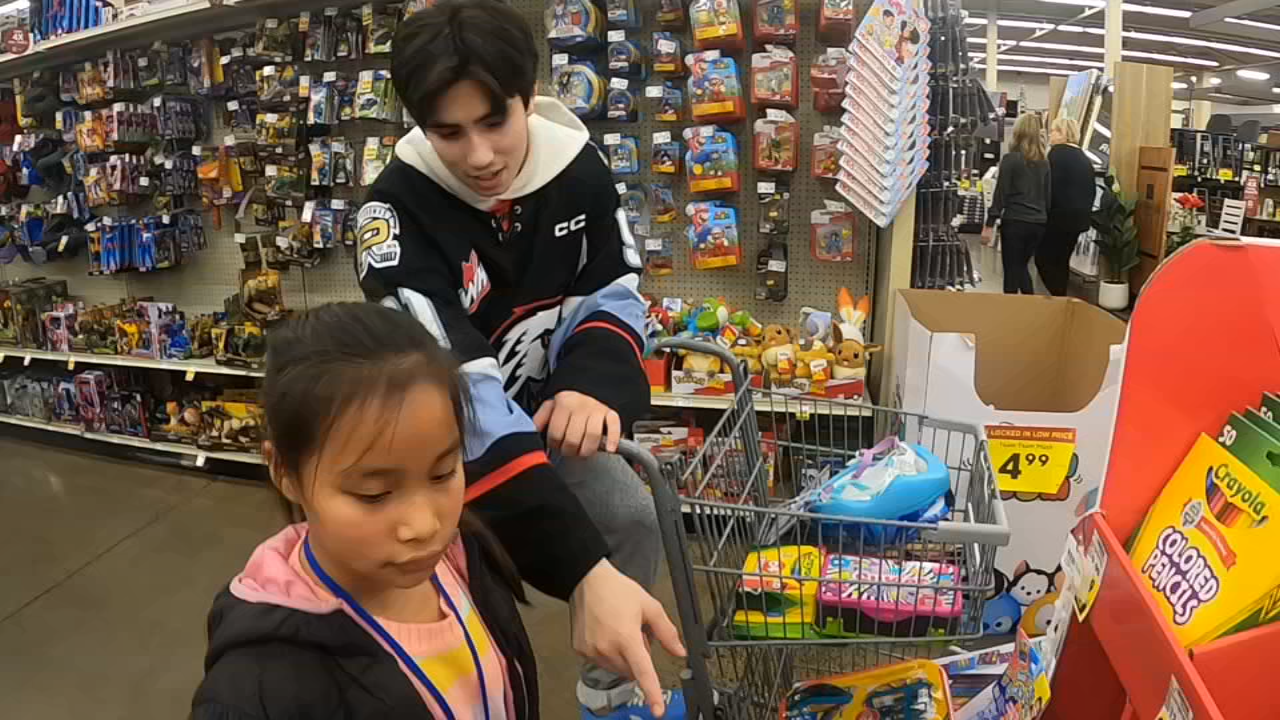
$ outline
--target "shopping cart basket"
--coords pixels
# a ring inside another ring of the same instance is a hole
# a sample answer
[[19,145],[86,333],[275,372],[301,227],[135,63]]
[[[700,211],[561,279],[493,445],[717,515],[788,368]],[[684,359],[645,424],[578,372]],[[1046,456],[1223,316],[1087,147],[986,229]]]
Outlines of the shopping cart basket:
[[[1009,541],[1008,526],[993,477],[985,441],[976,426],[852,402],[812,398],[750,388],[744,368],[731,353],[713,344],[668,338],[657,349],[715,353],[732,369],[735,391],[730,405],[692,459],[665,459],[643,452],[638,461],[650,479],[682,629],[690,653],[683,681],[690,718],[776,719],[781,698],[797,682],[915,658],[946,655],[956,645],[981,636],[983,605],[994,584],[994,551]],[[949,518],[934,523],[856,520],[861,532],[848,532],[850,518],[808,513],[779,506],[889,435],[923,447],[945,462],[951,478]],[[909,610],[906,620],[883,621],[861,612],[819,617],[814,602],[788,608],[766,607],[760,587],[794,589],[800,597],[822,590]],[[841,556],[863,570],[839,581],[820,581],[821,574],[784,561],[816,547]]]

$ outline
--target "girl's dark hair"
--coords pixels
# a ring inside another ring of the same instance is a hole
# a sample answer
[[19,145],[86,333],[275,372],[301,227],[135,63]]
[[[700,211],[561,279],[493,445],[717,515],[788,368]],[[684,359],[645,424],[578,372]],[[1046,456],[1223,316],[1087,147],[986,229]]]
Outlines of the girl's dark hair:
[[[451,354],[410,314],[371,303],[344,302],[327,304],[311,309],[274,328],[269,332],[263,400],[268,439],[272,445],[272,470],[298,480],[298,492],[306,492],[301,480],[305,463],[318,463],[320,452],[339,421],[354,409],[368,407],[394,407],[412,387],[425,383],[444,388],[448,393],[459,435],[465,441],[464,433],[472,411],[469,394]],[[495,559],[498,568],[519,599],[524,600],[523,590],[510,559],[485,527],[464,508],[460,525],[465,532],[476,537]],[[290,519],[301,519],[300,510],[281,496]]]
[[392,44],[391,74],[395,90],[415,121],[422,126],[430,126],[442,97],[456,84],[465,80],[475,80],[489,96],[494,114],[505,116],[508,100],[518,95],[528,104],[535,89],[539,52],[530,27],[521,14],[511,6],[497,0],[442,0],[435,5],[417,12],[399,25]]

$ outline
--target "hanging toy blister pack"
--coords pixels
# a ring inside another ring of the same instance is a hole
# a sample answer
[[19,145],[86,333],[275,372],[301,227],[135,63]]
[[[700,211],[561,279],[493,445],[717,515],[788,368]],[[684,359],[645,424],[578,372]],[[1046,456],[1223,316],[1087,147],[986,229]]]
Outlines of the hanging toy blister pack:
[[813,108],[819,112],[835,112],[840,110],[845,90],[845,84],[849,69],[848,61],[849,57],[848,51],[843,48],[827,48],[822,55],[815,58],[810,68],[810,83],[813,95]]
[[754,33],[756,42],[793,44],[798,37],[799,27],[796,0],[756,0],[754,18]]
[[607,97],[606,117],[610,120],[622,122],[636,122],[638,118],[637,100],[633,92],[630,88],[630,81],[625,78],[616,77],[610,79],[610,86]]
[[658,174],[674,175],[679,173],[682,154],[681,143],[679,139],[673,139],[670,131],[661,131],[653,134],[651,172]]
[[840,169],[839,132],[834,128],[826,127],[822,130],[814,134],[811,152],[811,173],[813,177],[835,179],[839,177]]
[[857,17],[857,11],[852,0],[821,0],[818,35],[823,41],[835,45],[843,45],[849,43]]
[[686,207],[686,214],[690,219],[687,234],[691,249],[691,263],[696,270],[704,270],[736,266],[741,262],[741,249],[736,211],[733,207],[717,201],[707,202],[691,202]]
[[552,0],[545,14],[545,22],[549,43],[553,48],[565,50],[570,49],[578,49],[585,52],[593,50],[599,46],[604,26],[604,19],[599,9],[589,0]]
[[615,133],[611,133],[605,136],[604,142],[609,160],[610,172],[615,175],[634,175],[640,172],[639,140],[633,136],[623,136]]
[[652,38],[652,60],[654,73],[668,75],[682,75],[684,71],[683,57],[680,40],[675,33],[664,31],[654,31]]
[[788,48],[777,45],[768,45],[765,52],[753,54],[751,60],[751,101],[754,106],[789,108],[796,108],[798,104],[798,65],[795,55]]
[[855,248],[855,229],[856,215],[845,204],[835,201],[828,201],[828,207],[811,211],[811,254],[817,260],[825,262],[848,262],[854,260]]
[[655,115],[655,119],[662,122],[678,122],[682,120],[684,101],[684,93],[679,89],[665,84],[661,89],[661,93],[659,109]]
[[606,0],[607,23],[610,27],[621,28],[638,28],[641,23],[634,0]]
[[793,172],[796,168],[799,145],[799,126],[795,118],[785,111],[771,108],[766,111],[766,116],[756,120],[753,127],[755,151],[754,158],[754,167],[758,170],[769,172]]
[[612,30],[608,33],[610,40],[607,50],[608,71],[612,75],[641,80],[647,78],[647,70],[643,53],[638,44],[625,38],[625,31],[617,30]]
[[648,205],[652,223],[661,224],[675,222],[678,216],[678,211],[675,205],[674,194],[669,184],[663,181],[654,181],[649,184],[649,201]]
[[687,85],[693,120],[699,122],[718,121],[731,122],[745,117],[745,108],[735,60],[721,56],[718,50],[688,54],[684,59],[691,73]]
[[[552,82],[556,97],[575,114],[584,119],[591,119],[598,115],[603,105],[607,87],[592,63],[583,61],[569,63],[566,56],[561,55],[553,59],[553,75]],[[557,64],[557,60],[567,61]]]
[[651,237],[645,239],[645,271],[652,276],[659,277],[669,275],[674,272],[674,253],[672,244],[669,238],[663,237]]
[[736,192],[739,188],[740,177],[737,144],[734,135],[712,124],[684,129],[683,134],[687,148],[685,166],[690,193],[723,193]]
[[745,41],[738,0],[693,0],[689,7],[690,21],[694,39],[694,46],[700,50],[716,48],[727,49],[742,49]]
[[658,0],[658,7],[656,15],[657,22],[664,27],[679,27],[683,26],[685,17],[685,10],[682,0]]

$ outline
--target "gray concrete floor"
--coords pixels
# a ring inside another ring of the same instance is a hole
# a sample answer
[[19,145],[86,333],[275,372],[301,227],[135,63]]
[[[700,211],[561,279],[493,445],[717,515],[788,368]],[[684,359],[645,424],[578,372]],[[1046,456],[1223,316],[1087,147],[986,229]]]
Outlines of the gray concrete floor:
[[[201,678],[206,614],[213,595],[240,569],[254,546],[281,526],[268,488],[214,479],[208,475],[167,469],[0,437],[0,704],[2,717],[41,720],[92,718],[99,720],[173,719],[187,716],[191,693]],[[577,661],[570,648],[567,611],[562,603],[539,596],[523,615],[539,657],[543,717],[552,720],[577,718],[574,695]],[[658,659],[669,688],[677,670],[675,662]],[[656,592],[676,617],[667,582]]]

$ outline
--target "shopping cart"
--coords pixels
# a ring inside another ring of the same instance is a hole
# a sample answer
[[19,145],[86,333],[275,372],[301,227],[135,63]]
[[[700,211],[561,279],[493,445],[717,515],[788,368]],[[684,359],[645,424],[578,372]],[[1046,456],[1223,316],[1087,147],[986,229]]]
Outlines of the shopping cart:
[[[780,701],[794,683],[914,658],[942,656],[982,634],[983,605],[994,584],[994,551],[1009,542],[1009,530],[994,482],[985,442],[977,427],[854,402],[810,398],[749,388],[745,369],[732,354],[716,345],[672,338],[658,343],[659,350],[712,352],[732,369],[735,391],[730,405],[691,460],[640,453],[638,461],[651,483],[683,634],[690,654],[683,681],[690,718],[777,719]],[[889,436],[923,446],[946,463],[951,479],[949,519],[933,523],[858,521],[860,531],[849,533],[848,518],[813,514],[780,507],[802,489],[821,481],[845,462]],[[915,610],[907,621],[881,622],[861,613],[820,618],[808,605],[786,609],[759,606],[747,588],[788,586],[803,593],[839,592]],[[763,562],[744,572],[749,555],[770,548],[776,553],[797,553],[814,546],[870,564],[871,574],[834,582],[818,582],[821,575]],[[817,626],[838,631],[839,637],[813,630]]]

